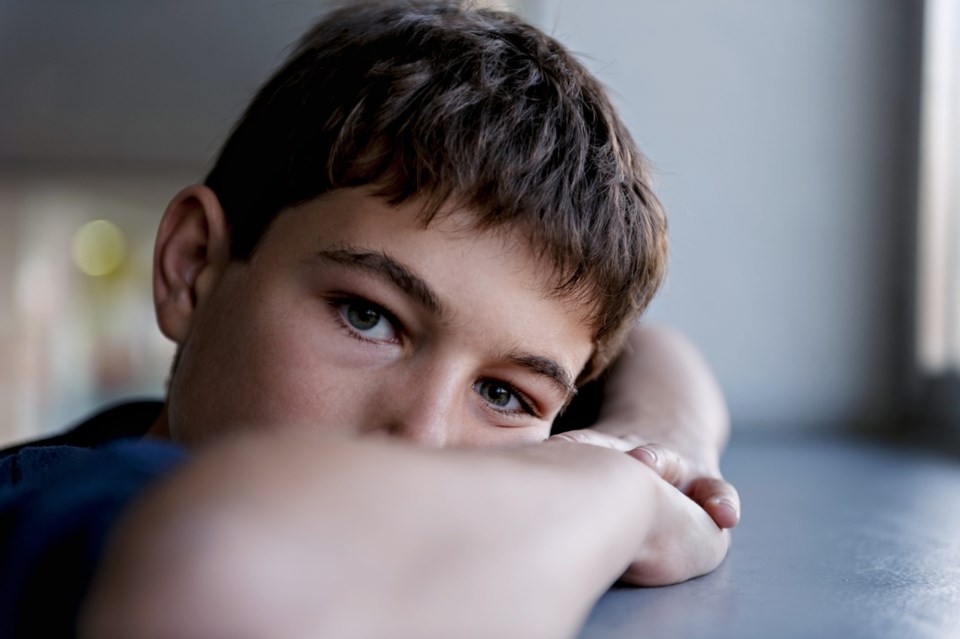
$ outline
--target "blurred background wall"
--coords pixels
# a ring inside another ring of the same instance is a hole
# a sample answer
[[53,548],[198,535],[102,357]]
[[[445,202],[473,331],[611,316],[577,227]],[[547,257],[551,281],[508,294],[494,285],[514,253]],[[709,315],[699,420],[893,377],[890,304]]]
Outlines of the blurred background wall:
[[918,0],[660,0],[596,3],[567,0],[541,4],[543,24],[576,50],[615,92],[638,142],[654,164],[671,225],[672,251],[669,280],[650,316],[682,328],[703,348],[727,392],[735,422],[739,428],[834,428],[851,425],[878,426],[896,414],[908,360],[916,147],[917,74],[921,24]]
[[[530,0],[512,4],[575,50],[611,89],[640,145],[652,161],[671,225],[672,251],[669,280],[649,317],[677,326],[700,344],[728,395],[735,427],[741,431],[880,428],[899,411],[909,363],[920,11],[917,0]],[[180,187],[199,179],[252,93],[323,6],[323,2],[226,0],[151,2],[44,0],[0,0],[0,227],[0,442],[61,428],[102,401],[134,394],[161,395],[172,349],[154,328],[149,288],[150,243],[164,206]],[[111,220],[123,233],[127,257],[107,275],[86,275],[74,261],[77,231],[97,218]]]

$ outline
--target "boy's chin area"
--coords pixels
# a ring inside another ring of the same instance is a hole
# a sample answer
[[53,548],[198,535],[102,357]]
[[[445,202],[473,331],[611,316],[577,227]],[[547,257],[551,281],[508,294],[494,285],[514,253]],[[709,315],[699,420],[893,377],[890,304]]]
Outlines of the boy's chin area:
[[595,349],[586,309],[555,295],[544,285],[553,279],[525,233],[476,230],[468,208],[449,211],[422,225],[423,202],[415,199],[394,206],[373,195],[370,188],[342,189],[284,211],[271,224],[249,260],[193,266],[209,273],[185,321],[188,328],[170,384],[167,405],[149,434],[195,448],[237,433],[266,431],[313,437],[389,437],[429,447],[506,447],[539,442],[549,436],[553,420],[575,394],[575,381]]

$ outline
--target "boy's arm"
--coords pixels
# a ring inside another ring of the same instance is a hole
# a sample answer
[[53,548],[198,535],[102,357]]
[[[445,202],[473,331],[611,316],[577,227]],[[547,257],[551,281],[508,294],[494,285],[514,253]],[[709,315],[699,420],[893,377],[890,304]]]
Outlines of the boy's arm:
[[632,457],[607,449],[558,441],[503,451],[426,450],[395,442],[339,440],[320,442],[258,436],[216,447],[194,459],[133,509],[115,534],[86,607],[83,638],[232,636],[565,637],[575,634],[597,597],[625,571],[633,583],[656,585],[686,579],[712,570],[724,557],[729,539],[700,508]]
[[631,454],[647,464],[703,507],[722,528],[735,527],[740,515],[740,503],[736,489],[723,479],[719,468],[720,457],[729,436],[729,419],[723,395],[709,368],[696,348],[680,334],[664,327],[643,325],[633,329],[624,352],[615,364],[605,383],[597,421],[590,429],[569,432],[557,437],[625,450],[642,447]]

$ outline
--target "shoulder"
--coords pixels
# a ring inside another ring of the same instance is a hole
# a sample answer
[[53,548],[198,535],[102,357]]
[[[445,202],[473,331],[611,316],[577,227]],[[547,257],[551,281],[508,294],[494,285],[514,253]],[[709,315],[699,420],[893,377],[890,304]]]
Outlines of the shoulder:
[[65,464],[71,463],[83,458],[95,449],[101,448],[119,440],[142,437],[161,411],[162,403],[158,401],[134,401],[115,404],[99,411],[58,434],[12,446],[0,451],[0,490],[14,487],[26,479],[48,473]]
[[[0,461],[0,564],[4,565],[0,580],[0,636],[69,636],[70,627],[96,568],[110,532],[126,510],[149,487],[175,469],[187,455],[179,448],[167,443],[142,440],[120,440],[96,449],[64,445],[24,447]],[[41,608],[51,613],[40,618],[30,612]]]
[[163,402],[155,400],[137,400],[117,403],[107,406],[80,420],[60,433],[8,447],[0,451],[0,460],[27,448],[64,445],[88,448],[96,448],[118,439],[144,436],[163,408]]

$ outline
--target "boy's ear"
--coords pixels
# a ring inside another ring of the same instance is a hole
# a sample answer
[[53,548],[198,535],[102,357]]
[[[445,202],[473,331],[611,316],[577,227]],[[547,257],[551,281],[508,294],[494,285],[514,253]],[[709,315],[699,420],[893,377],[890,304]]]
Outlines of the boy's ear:
[[166,209],[158,230],[154,252],[153,279],[154,302],[158,324],[163,334],[179,344],[183,343],[189,333],[195,310],[206,298],[213,289],[230,259],[229,235],[223,210],[215,193],[204,185],[194,185],[184,189],[174,197]]

